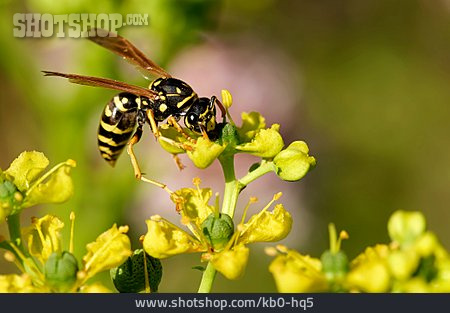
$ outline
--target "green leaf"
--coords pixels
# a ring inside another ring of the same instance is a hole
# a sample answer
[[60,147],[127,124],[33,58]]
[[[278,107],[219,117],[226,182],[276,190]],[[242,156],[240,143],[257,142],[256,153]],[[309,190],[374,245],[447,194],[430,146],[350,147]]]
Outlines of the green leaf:
[[279,124],[272,124],[271,128],[265,129],[260,129],[251,141],[251,142],[236,146],[236,149],[242,152],[246,152],[250,154],[264,158],[273,158],[280,152],[284,145],[283,139],[279,133]]
[[24,191],[30,187],[32,181],[48,166],[49,162],[43,153],[35,151],[25,151],[20,154],[11,164],[10,166],[4,173],[12,177],[13,177],[13,182],[17,187],[20,191]]
[[[115,287],[120,293],[137,293],[145,290],[145,269],[144,265],[146,262],[147,272],[147,276],[151,292],[158,292],[158,287],[162,277],[162,266],[160,260],[153,257],[145,253],[143,249],[136,249],[133,253],[124,263],[117,267],[110,270],[110,274]],[[145,262],[144,261],[144,255],[146,258]]]
[[273,160],[277,168],[277,175],[282,179],[286,181],[296,181],[301,179],[311,168],[315,166],[316,162],[315,158],[308,155],[309,150],[307,144],[302,141],[295,141],[289,145],[286,149],[281,151]]

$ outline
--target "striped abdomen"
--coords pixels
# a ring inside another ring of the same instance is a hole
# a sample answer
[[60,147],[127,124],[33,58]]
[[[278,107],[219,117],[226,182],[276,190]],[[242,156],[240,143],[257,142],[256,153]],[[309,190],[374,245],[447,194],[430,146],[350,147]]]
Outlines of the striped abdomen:
[[140,101],[140,97],[129,93],[120,93],[113,98],[106,106],[103,112],[100,123],[98,133],[98,147],[102,157],[109,163],[114,166],[117,159],[132,136],[136,127],[138,111],[141,106],[137,103]]

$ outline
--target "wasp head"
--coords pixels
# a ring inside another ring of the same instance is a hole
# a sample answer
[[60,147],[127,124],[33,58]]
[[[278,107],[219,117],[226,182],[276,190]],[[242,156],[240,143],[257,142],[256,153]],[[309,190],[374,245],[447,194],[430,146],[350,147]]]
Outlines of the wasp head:
[[214,97],[208,98],[204,97],[200,98],[194,103],[192,105],[186,113],[184,120],[185,126],[194,132],[205,135],[209,132],[214,130],[216,126],[216,112],[215,105],[216,97],[212,96]]

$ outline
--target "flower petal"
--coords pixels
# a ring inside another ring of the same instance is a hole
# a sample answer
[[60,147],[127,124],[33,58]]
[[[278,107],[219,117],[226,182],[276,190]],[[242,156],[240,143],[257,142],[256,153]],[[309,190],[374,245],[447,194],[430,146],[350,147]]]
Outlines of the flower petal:
[[[200,226],[207,217],[211,214],[215,212],[214,206],[208,205],[208,203],[212,195],[212,190],[209,188],[201,188],[197,189],[193,188],[183,188],[176,191],[172,197],[172,199],[177,205],[182,206],[180,210],[183,217],[195,223],[200,230]],[[183,199],[180,204],[179,199]]]
[[86,245],[88,252],[83,258],[84,270],[86,273],[88,278],[93,276],[99,272],[116,267],[123,263],[132,253],[130,246],[131,246],[129,238],[125,233],[128,231],[128,226],[117,227],[115,223],[110,229],[99,235],[95,241]]
[[240,139],[244,142],[249,142],[253,139],[255,135],[260,129],[266,128],[265,119],[260,113],[256,112],[252,112],[248,113],[244,112],[241,115],[242,123],[242,127],[238,128],[238,132]]
[[183,253],[187,253],[204,251],[204,248],[200,246],[199,242],[184,231],[157,215],[146,221],[148,229],[147,234],[145,235],[143,243],[144,249],[150,256],[160,259]]
[[31,279],[29,275],[25,274],[20,275],[14,274],[10,274],[6,275],[0,275],[0,293],[21,293],[50,292],[43,287],[40,289],[34,286]]
[[193,147],[193,151],[187,151],[187,155],[193,162],[195,166],[201,169],[206,168],[211,165],[214,160],[224,151],[226,147],[225,145],[221,145],[209,140],[199,136],[196,143]]
[[89,285],[85,285],[80,288],[80,292],[83,293],[112,293],[112,291],[106,287],[104,286],[99,282],[95,282],[95,283]]
[[31,226],[27,227],[22,230],[22,236],[30,254],[35,257],[43,264],[44,264],[53,252],[61,252],[61,231],[64,226],[64,223],[56,217],[51,215],[47,215],[38,219],[34,218]]
[[29,188],[32,181],[48,166],[49,162],[43,153],[35,151],[25,151],[20,154],[11,164],[10,166],[4,173],[13,177],[14,178],[13,182],[21,192]]
[[354,268],[348,273],[347,278],[347,283],[351,290],[355,289],[359,291],[376,293],[385,292],[389,291],[390,284],[390,280],[389,271],[384,261],[382,260],[372,260],[360,264]]
[[284,145],[283,139],[279,133],[279,124],[272,124],[271,128],[263,129],[257,131],[254,137],[250,142],[236,146],[236,149],[242,152],[246,152],[253,155],[263,158],[272,158],[276,156],[282,149]]
[[240,278],[243,274],[245,270],[247,264],[249,253],[249,249],[245,245],[241,244],[241,245],[234,246],[231,250],[224,250],[218,253],[213,254],[210,260],[215,269],[222,274],[228,279],[233,280]]
[[296,181],[301,179],[311,168],[315,166],[316,162],[315,158],[308,155],[309,150],[307,144],[302,141],[295,141],[286,148],[276,155],[273,161],[277,168],[276,174],[282,179],[286,181]]
[[[27,192],[23,205],[24,208],[43,203],[59,203],[67,201],[73,195],[73,183],[70,174],[71,168],[76,166],[74,160],[69,160],[56,166],[43,176],[44,180],[33,185]],[[48,175],[48,177],[44,176]]]
[[407,246],[413,244],[417,238],[425,232],[426,226],[426,221],[424,215],[420,212],[410,212],[399,210],[392,214],[388,222],[388,229],[389,235],[392,240],[397,242],[403,246]]
[[246,243],[259,242],[274,242],[285,238],[290,232],[292,225],[292,218],[290,213],[284,209],[283,204],[277,204],[272,211],[264,211],[252,216],[247,223],[244,224],[244,228],[241,236],[238,240],[238,242]]
[[[181,143],[186,142],[186,139],[173,127],[166,127],[167,125],[167,124],[159,127],[159,130],[162,136],[158,138],[158,141],[162,148],[168,152],[172,154],[179,154],[187,152],[183,149],[174,145],[169,143],[161,138],[162,137],[168,138]],[[185,129],[185,131],[189,131],[187,130]]]
[[269,267],[269,271],[273,274],[278,291],[284,293],[317,292],[326,291],[328,287],[326,279],[321,270],[321,260],[302,255],[293,250],[289,250],[286,254],[280,254],[273,260]]

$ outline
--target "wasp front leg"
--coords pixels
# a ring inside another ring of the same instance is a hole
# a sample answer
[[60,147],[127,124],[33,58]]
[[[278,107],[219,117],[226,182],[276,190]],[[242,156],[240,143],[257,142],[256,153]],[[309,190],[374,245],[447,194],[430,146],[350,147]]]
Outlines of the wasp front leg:
[[174,141],[174,140],[161,135],[161,134],[157,126],[157,124],[155,120],[154,114],[152,110],[147,110],[146,112],[148,120],[149,120],[151,129],[156,139],[164,141],[175,147],[185,150],[192,150],[192,147],[188,145],[178,142]]
[[194,144],[196,143],[196,140],[189,136],[184,130],[178,122],[173,116],[169,116],[167,120],[169,125],[173,126],[184,138],[188,140]]

